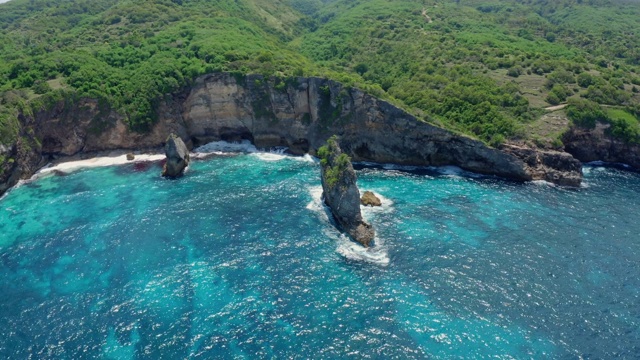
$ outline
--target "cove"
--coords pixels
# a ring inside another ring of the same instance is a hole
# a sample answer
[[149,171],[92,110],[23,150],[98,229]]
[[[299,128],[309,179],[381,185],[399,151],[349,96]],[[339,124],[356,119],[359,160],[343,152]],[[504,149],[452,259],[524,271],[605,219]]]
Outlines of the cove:
[[640,351],[640,266],[640,225],[637,220],[640,175],[600,166],[584,167],[584,186],[574,190],[533,183],[520,184],[464,173],[454,168],[358,167],[358,186],[382,195],[383,208],[365,209],[364,216],[377,227],[377,244],[370,252],[349,241],[334,228],[320,200],[319,166],[314,159],[259,152],[248,154],[220,154],[193,162],[185,177],[175,181],[161,179],[159,163],[83,169],[64,176],[47,176],[10,191],[0,203],[0,357],[149,359],[166,358],[437,358],[635,358]]

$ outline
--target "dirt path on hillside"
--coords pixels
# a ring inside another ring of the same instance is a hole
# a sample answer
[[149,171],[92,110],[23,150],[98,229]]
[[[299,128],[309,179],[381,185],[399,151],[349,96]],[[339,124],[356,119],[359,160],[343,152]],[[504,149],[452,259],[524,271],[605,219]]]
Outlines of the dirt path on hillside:
[[422,12],[422,16],[424,16],[427,23],[431,23],[432,21],[431,17],[427,14],[426,8],[423,8]]
[[550,111],[554,111],[564,109],[569,104],[562,104],[558,105],[545,108],[545,110]]

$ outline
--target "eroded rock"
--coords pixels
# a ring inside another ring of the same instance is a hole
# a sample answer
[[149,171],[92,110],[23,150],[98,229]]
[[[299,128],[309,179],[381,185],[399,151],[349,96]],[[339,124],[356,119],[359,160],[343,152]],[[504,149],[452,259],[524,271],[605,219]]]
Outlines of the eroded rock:
[[511,154],[518,158],[523,162],[525,171],[531,178],[527,180],[544,180],[558,185],[578,187],[581,183],[582,179],[582,166],[581,162],[568,153],[562,152],[536,149],[512,144],[506,144],[501,148],[505,152]]
[[373,192],[369,191],[365,191],[362,196],[361,199],[361,204],[365,206],[370,206],[372,207],[377,206],[381,206],[382,205],[381,201]]
[[166,161],[163,169],[162,176],[167,177],[180,177],[189,163],[189,152],[186,146],[180,137],[172,133],[167,139],[165,146]]
[[330,209],[340,228],[349,234],[353,239],[366,247],[370,246],[375,235],[375,231],[372,226],[363,220],[360,209],[360,194],[356,182],[356,175],[349,157],[343,153],[339,146],[336,138],[332,137],[326,142],[328,143],[317,152],[321,159],[321,176],[324,200],[327,205]]

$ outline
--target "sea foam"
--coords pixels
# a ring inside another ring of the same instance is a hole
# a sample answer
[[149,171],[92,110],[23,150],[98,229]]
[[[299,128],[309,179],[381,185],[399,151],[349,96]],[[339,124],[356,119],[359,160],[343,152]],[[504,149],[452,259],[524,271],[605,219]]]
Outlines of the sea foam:
[[197,155],[202,154],[243,153],[254,153],[259,151],[249,140],[244,140],[240,142],[233,142],[219,141],[211,142],[196,148],[192,151]]
[[[374,246],[367,248],[355,242],[336,228],[330,216],[330,211],[324,204],[322,200],[322,187],[318,186],[309,187],[309,193],[313,199],[307,204],[306,208],[316,213],[327,226],[323,233],[328,237],[336,241],[337,245],[336,252],[346,258],[351,260],[362,261],[384,266],[389,264],[388,250],[384,244],[384,240],[377,235],[374,240]],[[391,207],[392,202],[382,196],[383,205],[387,204],[387,209]],[[366,220],[372,214],[363,213],[363,216]]]
[[235,142],[217,141],[208,143],[198,147],[193,150],[192,155],[193,158],[204,158],[211,154],[249,154],[256,157],[261,160],[266,161],[278,161],[288,159],[298,160],[308,162],[317,162],[317,160],[311,156],[307,154],[303,156],[294,156],[287,154],[288,148],[279,146],[268,149],[259,149],[248,140],[244,140],[240,142]]

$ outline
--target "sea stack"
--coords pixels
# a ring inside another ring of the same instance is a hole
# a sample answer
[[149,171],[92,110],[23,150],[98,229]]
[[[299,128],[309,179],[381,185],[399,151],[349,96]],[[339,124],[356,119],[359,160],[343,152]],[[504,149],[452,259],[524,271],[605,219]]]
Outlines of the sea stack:
[[189,151],[181,138],[172,133],[168,137],[165,144],[165,148],[166,162],[163,168],[162,176],[175,178],[181,176],[189,163]]
[[336,136],[334,136],[327,141],[326,145],[321,147],[318,151],[318,155],[321,160],[321,179],[323,190],[324,201],[330,209],[340,228],[352,237],[356,241],[366,247],[370,246],[375,234],[374,228],[363,220],[360,209],[360,195],[359,190],[356,184],[356,176],[349,156],[343,153],[338,144]]

